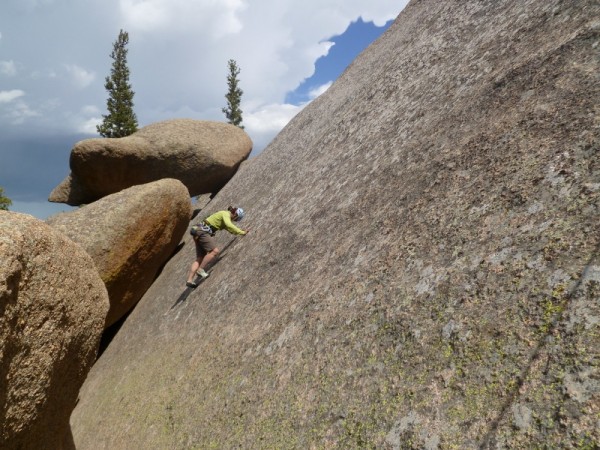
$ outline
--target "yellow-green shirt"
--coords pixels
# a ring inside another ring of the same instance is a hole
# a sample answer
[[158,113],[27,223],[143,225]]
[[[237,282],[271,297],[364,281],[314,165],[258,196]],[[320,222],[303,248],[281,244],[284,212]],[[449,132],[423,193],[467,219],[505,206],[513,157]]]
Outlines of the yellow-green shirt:
[[221,230],[225,229],[231,233],[237,235],[243,235],[247,233],[234,225],[231,219],[231,215],[229,211],[224,210],[215,213],[203,220],[215,230]]

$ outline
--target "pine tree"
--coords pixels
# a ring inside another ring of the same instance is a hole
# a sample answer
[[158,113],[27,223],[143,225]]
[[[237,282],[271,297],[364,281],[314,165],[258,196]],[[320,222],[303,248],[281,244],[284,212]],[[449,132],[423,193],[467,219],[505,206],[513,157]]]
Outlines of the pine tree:
[[4,196],[4,192],[3,188],[0,187],[0,210],[8,211],[9,210],[8,206],[12,205],[12,201],[7,197]]
[[129,83],[129,69],[127,63],[127,46],[129,39],[128,33],[121,29],[118,38],[114,45],[110,56],[113,60],[111,75],[106,77],[105,82],[105,88],[109,94],[107,102],[108,115],[103,115],[103,123],[97,126],[97,131],[102,137],[117,138],[127,136],[137,131],[137,119],[133,109],[133,98],[134,94]]
[[227,77],[228,91],[225,97],[227,100],[227,106],[221,109],[230,123],[243,129],[242,122],[242,110],[240,109],[241,97],[243,92],[238,85],[239,82],[238,77],[240,70],[235,60],[231,59],[228,62],[229,73]]

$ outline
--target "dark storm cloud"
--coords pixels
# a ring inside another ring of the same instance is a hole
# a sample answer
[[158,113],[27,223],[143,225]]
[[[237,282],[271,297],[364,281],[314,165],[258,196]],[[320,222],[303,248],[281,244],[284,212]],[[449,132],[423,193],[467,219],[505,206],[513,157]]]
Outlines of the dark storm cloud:
[[72,147],[77,141],[87,138],[83,135],[72,135],[70,136],[57,136],[29,138],[25,137],[13,138],[0,137],[0,187],[4,188],[5,194],[14,201],[46,201],[49,194],[69,173],[69,158]]

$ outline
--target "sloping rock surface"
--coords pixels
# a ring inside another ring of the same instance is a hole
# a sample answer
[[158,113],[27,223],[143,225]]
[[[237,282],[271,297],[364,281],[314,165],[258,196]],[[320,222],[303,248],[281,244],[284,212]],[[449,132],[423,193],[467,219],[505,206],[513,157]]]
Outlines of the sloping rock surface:
[[0,449],[61,449],[70,437],[69,418],[75,406],[79,389],[95,359],[108,306],[108,298],[105,287],[97,273],[89,256],[82,248],[41,221],[27,215],[0,210]]
[[77,448],[123,448],[123,441],[136,448],[445,448],[592,448],[599,446],[600,278],[600,170],[599,87],[600,4],[592,0],[447,1],[413,0],[386,33],[355,60],[331,88],[297,115],[262,154],[248,161],[207,207],[213,212],[235,203],[247,209],[249,234],[243,237],[220,236],[223,252],[210,277],[193,292],[184,291],[183,282],[194,252],[190,242],[167,265],[91,371],[71,421]]
[[100,275],[106,286],[110,300],[110,308],[106,318],[106,327],[112,325],[133,307],[152,283],[161,267],[171,255],[179,243],[187,228],[191,214],[191,204],[188,190],[180,181],[172,179],[163,180],[132,187],[76,210],[56,215],[47,219],[47,223],[63,233],[82,246],[91,256]]
[[80,141],[74,146],[70,158],[71,174],[50,194],[49,201],[77,205],[90,203],[105,196],[135,185],[143,184],[165,178],[179,179],[188,189],[191,196],[217,192],[234,174],[242,161],[247,158],[252,148],[252,142],[247,134],[240,128],[226,123],[188,119],[174,119],[153,124],[142,128],[130,136],[123,138],[97,138]]

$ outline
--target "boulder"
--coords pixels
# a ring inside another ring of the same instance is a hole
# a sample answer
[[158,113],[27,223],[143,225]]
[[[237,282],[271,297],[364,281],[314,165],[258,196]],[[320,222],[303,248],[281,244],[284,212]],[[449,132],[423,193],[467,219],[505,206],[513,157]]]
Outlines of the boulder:
[[596,0],[561,1],[533,0],[413,0],[380,38],[360,54],[328,90],[304,108],[264,151],[244,164],[201,214],[240,204],[246,211],[247,236],[217,235],[222,256],[196,290],[187,293],[180,284],[195,253],[188,236],[181,251],[173,257],[89,373],[71,421],[77,449],[128,448],[467,449],[598,448],[600,441],[600,219],[600,82],[600,3]]
[[179,179],[188,189],[191,196],[216,192],[234,175],[242,161],[247,158],[252,148],[252,142],[247,134],[240,128],[226,123],[186,119],[174,119],[153,124],[142,128],[132,135],[122,138],[97,138],[80,141],[73,148],[70,158],[71,173],[50,194],[49,201],[74,205],[86,204],[129,187],[166,178]]
[[28,215],[4,211],[0,211],[0,447],[6,449],[62,448],[70,437],[69,417],[76,404],[78,393],[90,368],[95,360],[108,306],[107,293],[90,257],[80,246],[46,224]]
[[191,204],[188,190],[180,181],[171,179],[157,181],[132,187],[71,212],[61,213],[47,219],[47,223],[81,245],[91,256],[100,275],[106,286],[110,299],[110,309],[106,317],[106,326],[113,324],[134,306],[151,284],[159,270],[173,252],[188,227],[191,214]]

